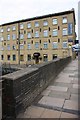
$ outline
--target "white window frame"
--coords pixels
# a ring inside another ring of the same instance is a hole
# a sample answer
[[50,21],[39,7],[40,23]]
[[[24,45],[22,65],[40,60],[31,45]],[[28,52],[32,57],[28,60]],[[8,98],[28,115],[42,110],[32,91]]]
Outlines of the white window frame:
[[[12,50],[16,50],[16,45],[14,45],[12,47]],[[14,49],[13,47],[14,46]]]
[[53,29],[52,37],[53,36],[58,36],[58,30],[57,29]]
[[64,35],[62,36],[68,35],[68,29],[67,28],[63,28],[62,34]]
[[31,33],[29,31],[27,34],[27,38],[31,38]]
[[27,45],[27,49],[30,50],[31,48],[31,44],[29,42]]
[[39,22],[37,20],[35,23],[35,27],[39,27]]
[[39,49],[39,42],[35,42],[35,49]]
[[10,27],[8,27],[7,29],[8,33],[10,31]]
[[0,42],[1,42],[5,39],[3,37],[0,37]]
[[13,34],[12,37],[13,40],[17,39],[16,38],[16,34]]
[[43,26],[48,26],[48,21],[46,20],[43,21]]
[[67,23],[67,17],[63,17],[62,22],[63,24]]
[[7,38],[7,40],[10,40],[10,35],[8,33]]
[[24,44],[20,44],[20,50],[24,49]]
[[[68,42],[64,41],[62,44],[63,49],[64,48],[68,48]],[[66,44],[66,46],[63,45]]]
[[35,38],[39,38],[39,31],[35,31]]
[[27,28],[31,28],[31,23],[27,23]]
[[20,40],[23,40],[24,38],[24,36],[21,32],[20,36]]
[[58,23],[58,22],[57,18],[53,18],[52,23],[53,21],[53,25],[57,25]]
[[44,42],[44,49],[48,49],[48,42]]
[[16,30],[16,26],[12,26],[12,31],[15,31]]
[[58,42],[53,42],[52,45],[53,45],[53,49],[57,49],[58,47]]
[[3,27],[2,29],[1,27],[0,32],[3,33],[4,31]]
[[10,50],[10,45],[7,45],[7,50]]
[[23,23],[21,24],[20,25],[20,29],[23,29],[24,27]]
[[48,37],[48,30],[44,30],[44,34],[43,32],[44,36],[44,37]]

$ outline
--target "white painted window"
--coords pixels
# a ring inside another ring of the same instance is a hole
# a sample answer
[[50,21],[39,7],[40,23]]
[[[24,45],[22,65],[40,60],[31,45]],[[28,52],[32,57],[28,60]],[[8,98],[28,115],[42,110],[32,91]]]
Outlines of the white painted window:
[[13,41],[14,40],[16,39],[16,35],[14,33],[12,36]]
[[31,28],[31,23],[27,23],[27,28]]
[[39,27],[39,22],[35,22],[35,27]]
[[53,25],[56,25],[57,23],[57,18],[54,18],[53,21]]
[[63,42],[63,48],[67,48],[68,47],[67,42]]
[[10,45],[7,45],[7,50],[10,50]]
[[63,28],[63,35],[67,35],[68,31],[67,33],[67,28]]
[[20,24],[20,29],[23,29],[24,27],[24,25],[22,24]]
[[53,44],[52,44],[54,49],[58,48],[58,43],[57,42],[53,42]]
[[16,45],[13,45],[12,48],[14,51],[16,49]]
[[29,49],[31,49],[31,44],[29,42],[27,45],[27,49],[31,50]]
[[48,30],[44,30],[44,37],[47,37],[48,35]]
[[2,37],[0,37],[0,42],[4,40],[4,38]]
[[57,29],[54,29],[52,35],[53,36],[57,36],[58,34],[58,33]]
[[7,35],[7,40],[10,40],[10,35]]
[[12,26],[12,30],[15,31],[16,30],[16,26]]
[[48,43],[46,42],[44,42],[44,49],[47,49],[48,47]]
[[3,29],[2,27],[0,30],[0,31],[2,34],[4,30]]
[[24,49],[24,45],[22,44],[20,44],[20,49]]
[[63,17],[62,23],[67,23],[67,17]]
[[27,34],[27,38],[31,38],[31,33],[29,31]]
[[35,42],[35,48],[38,49],[39,47],[39,42]]
[[38,38],[39,36],[39,31],[36,31],[35,33],[35,37]]
[[23,39],[24,37],[24,35],[22,34],[20,34],[20,39]]
[[8,27],[7,29],[8,33],[10,31],[10,27]]
[[46,20],[44,21],[43,22],[43,26],[47,26],[48,25],[48,21]]

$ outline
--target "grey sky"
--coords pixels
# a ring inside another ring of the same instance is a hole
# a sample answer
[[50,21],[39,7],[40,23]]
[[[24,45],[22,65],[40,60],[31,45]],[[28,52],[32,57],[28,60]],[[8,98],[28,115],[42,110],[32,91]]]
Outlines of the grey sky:
[[[75,9],[76,17],[76,21],[78,24],[77,19],[78,21],[77,17],[78,19],[78,1],[80,0],[0,0],[0,24],[2,24],[8,22],[19,20],[28,18],[42,15],[54,13],[63,11],[72,9],[73,8]],[[78,26],[76,23],[76,31],[78,34],[77,30],[77,26]]]

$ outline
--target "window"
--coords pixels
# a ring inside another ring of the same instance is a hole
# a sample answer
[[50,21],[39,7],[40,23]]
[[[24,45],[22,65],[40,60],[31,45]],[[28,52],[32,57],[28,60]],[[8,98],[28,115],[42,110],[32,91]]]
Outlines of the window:
[[53,54],[52,56],[52,60],[56,59],[57,58],[57,54]]
[[63,17],[62,23],[67,23],[67,17]]
[[20,61],[24,61],[24,55],[20,55]]
[[27,28],[31,28],[31,23],[27,23]]
[[20,39],[23,39],[24,37],[24,35],[22,34],[20,34]]
[[56,36],[58,35],[57,29],[54,29],[53,32],[54,33],[51,35]]
[[10,30],[9,26],[7,29],[8,33]]
[[23,29],[24,28],[23,24],[20,24],[20,29]]
[[10,60],[10,55],[7,55],[7,60]]
[[3,29],[2,27],[0,30],[0,31],[2,34],[4,30]]
[[22,44],[20,44],[20,49],[24,49],[24,45]]
[[31,38],[31,33],[29,31],[27,34],[28,39],[29,38]]
[[31,44],[29,43],[28,42],[27,47],[30,51],[31,47]]
[[48,30],[44,30],[44,37],[47,37],[48,35]]
[[39,31],[36,31],[35,33],[35,37],[38,38],[39,36]]
[[48,25],[48,21],[45,20],[43,23],[43,26],[47,26]]
[[15,26],[12,26],[12,29],[13,31],[17,29],[16,28]]
[[39,22],[35,22],[35,27],[39,27]]
[[2,54],[1,56],[1,60],[4,60],[4,56]]
[[16,35],[14,33],[12,36],[13,41],[14,40],[16,39]]
[[58,43],[57,42],[53,42],[53,47],[54,49],[58,48]]
[[67,47],[67,42],[63,42],[63,48],[67,48],[68,46]]
[[7,50],[10,50],[10,45],[7,45]]
[[12,57],[14,62],[15,60],[16,62],[16,55],[14,53]]
[[4,40],[4,38],[2,37],[0,37],[0,42]]
[[0,46],[0,50],[2,50],[3,52],[4,48],[3,46],[2,46]]
[[56,25],[57,23],[57,19],[55,17],[53,20],[53,25]]
[[37,41],[35,44],[35,48],[38,49],[39,47],[39,43]]
[[49,55],[45,54],[43,56],[43,61],[47,62],[48,60],[48,56]]
[[7,35],[7,40],[10,40],[10,35]]
[[14,46],[13,44],[12,49],[15,50],[16,48],[15,44]]
[[44,49],[47,49],[48,47],[48,43],[46,42],[44,42]]
[[31,54],[28,54],[27,56],[27,60],[30,61],[31,61]]
[[67,35],[67,28],[63,28],[63,35]]

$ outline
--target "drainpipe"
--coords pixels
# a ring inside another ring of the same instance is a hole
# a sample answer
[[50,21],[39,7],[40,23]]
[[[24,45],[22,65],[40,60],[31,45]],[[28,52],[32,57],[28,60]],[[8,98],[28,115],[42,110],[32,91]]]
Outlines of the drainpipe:
[[18,22],[18,63],[20,66],[20,24]]

